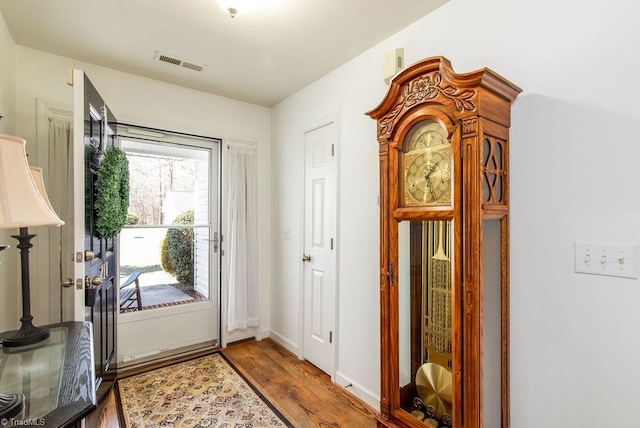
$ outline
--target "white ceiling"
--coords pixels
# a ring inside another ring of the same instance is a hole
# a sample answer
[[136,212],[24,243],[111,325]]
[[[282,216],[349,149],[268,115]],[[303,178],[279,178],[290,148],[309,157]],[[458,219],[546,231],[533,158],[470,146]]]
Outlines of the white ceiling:
[[[254,0],[257,6],[250,12],[231,19],[213,0],[0,0],[0,11],[16,44],[115,69],[215,94],[270,107],[437,8],[449,0]],[[207,66],[200,72],[154,60],[157,51]]]

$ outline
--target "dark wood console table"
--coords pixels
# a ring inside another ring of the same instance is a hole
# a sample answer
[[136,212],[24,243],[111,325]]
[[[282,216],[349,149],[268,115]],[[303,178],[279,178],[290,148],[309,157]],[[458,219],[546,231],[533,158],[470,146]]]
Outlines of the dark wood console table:
[[[95,380],[92,327],[90,322],[67,322],[46,326],[50,332],[50,338],[35,344],[21,347],[8,348],[0,347],[0,393],[21,393],[25,395],[25,412],[17,419],[38,421],[39,425],[50,427],[71,427],[80,426],[81,420],[96,408]],[[0,334],[1,339],[10,332]]]

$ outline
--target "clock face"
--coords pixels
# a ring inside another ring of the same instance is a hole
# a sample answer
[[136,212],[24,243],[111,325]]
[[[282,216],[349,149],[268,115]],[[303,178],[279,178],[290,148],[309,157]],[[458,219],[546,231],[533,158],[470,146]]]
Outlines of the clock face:
[[451,145],[446,136],[446,131],[439,123],[429,122],[425,125],[421,125],[411,135],[405,146],[406,151],[403,155],[403,166],[405,197],[405,205],[438,205],[451,203],[452,167]]

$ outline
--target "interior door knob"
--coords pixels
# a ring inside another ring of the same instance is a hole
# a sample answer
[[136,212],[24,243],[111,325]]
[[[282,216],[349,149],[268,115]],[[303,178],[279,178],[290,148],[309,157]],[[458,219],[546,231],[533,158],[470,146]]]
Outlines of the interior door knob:
[[302,258],[303,263],[304,262],[307,262],[311,261],[311,256],[307,254],[304,254]]
[[64,288],[69,288],[69,287],[73,286],[74,282],[72,278],[68,278],[60,284]]

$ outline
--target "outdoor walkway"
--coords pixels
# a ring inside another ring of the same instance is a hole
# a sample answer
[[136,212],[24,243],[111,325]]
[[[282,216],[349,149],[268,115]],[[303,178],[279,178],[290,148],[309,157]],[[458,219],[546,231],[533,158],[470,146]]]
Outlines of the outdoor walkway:
[[[175,278],[162,271],[157,272],[148,272],[140,275],[140,286],[142,310],[146,310],[164,307],[168,307],[201,301],[207,301],[206,297],[191,288],[192,286],[188,288],[179,284],[175,284]],[[121,309],[120,313],[125,313],[138,311],[137,305],[131,307],[126,309]],[[125,276],[122,280],[126,280]]]

